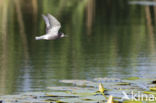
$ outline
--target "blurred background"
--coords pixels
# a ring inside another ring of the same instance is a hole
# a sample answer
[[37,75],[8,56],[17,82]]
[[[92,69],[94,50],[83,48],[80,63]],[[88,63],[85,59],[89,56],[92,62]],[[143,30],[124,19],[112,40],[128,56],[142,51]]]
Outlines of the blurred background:
[[[130,0],[0,0],[0,95],[8,94],[12,94],[29,91],[44,91],[49,86],[59,86],[64,84],[59,83],[59,80],[66,79],[80,79],[91,80],[94,78],[100,77],[121,78],[121,79],[134,76],[142,78],[156,78],[156,48],[155,37],[156,11],[155,0],[141,1],[137,2]],[[34,37],[45,34],[45,24],[41,15],[46,13],[50,13],[56,17],[62,24],[61,31],[68,35],[68,38],[51,41],[35,41]]]

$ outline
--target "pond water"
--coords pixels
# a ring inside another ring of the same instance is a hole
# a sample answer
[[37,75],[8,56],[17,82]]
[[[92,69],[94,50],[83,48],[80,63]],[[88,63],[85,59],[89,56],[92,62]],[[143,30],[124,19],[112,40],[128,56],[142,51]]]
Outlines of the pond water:
[[[44,2],[38,0],[38,10],[34,13],[35,9],[31,11],[28,5],[22,4],[20,11],[16,3],[13,7],[9,2],[7,15],[4,9],[3,13],[0,17],[1,21],[0,32],[1,37],[0,44],[0,95],[9,94],[15,94],[21,92],[44,91],[50,86],[61,86],[65,84],[59,82],[59,80],[70,79],[76,79],[91,80],[95,78],[120,78],[122,79],[130,77],[135,77],[152,79],[156,78],[156,50],[155,35],[153,23],[150,25],[150,21],[148,17],[149,13],[144,5],[129,5],[127,0],[121,3],[111,2],[109,6],[113,8],[107,7],[109,3],[105,1],[96,1],[95,5],[89,3],[84,0],[84,2],[77,2],[76,1],[77,6],[72,6],[75,2],[67,3],[63,6],[61,0],[56,5],[52,4],[57,1],[55,0],[50,1],[46,0]],[[52,41],[36,41],[33,37],[44,34],[44,30],[45,26],[41,14],[43,13],[50,13],[56,16],[62,24],[61,31],[68,35],[68,37]],[[87,5],[94,6],[87,11]],[[55,8],[58,4],[60,8]],[[154,13],[151,18],[153,20]],[[105,4],[104,8],[102,4]],[[7,20],[4,18],[7,17]]]

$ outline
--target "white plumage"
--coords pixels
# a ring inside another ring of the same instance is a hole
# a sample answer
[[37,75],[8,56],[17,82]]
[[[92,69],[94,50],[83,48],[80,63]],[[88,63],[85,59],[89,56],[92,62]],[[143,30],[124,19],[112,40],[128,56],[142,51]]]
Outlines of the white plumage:
[[46,15],[48,16],[42,15],[46,25],[46,34],[44,35],[35,37],[36,40],[52,40],[64,37],[65,36],[64,33],[60,33],[59,30],[61,27],[61,25],[59,21],[53,16],[49,14]]

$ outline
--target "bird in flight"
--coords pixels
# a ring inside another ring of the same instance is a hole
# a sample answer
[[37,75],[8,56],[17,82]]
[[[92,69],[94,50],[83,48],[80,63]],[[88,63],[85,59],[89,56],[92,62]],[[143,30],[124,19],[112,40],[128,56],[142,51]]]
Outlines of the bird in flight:
[[45,22],[46,26],[46,34],[43,34],[45,35],[35,37],[36,40],[52,40],[61,38],[65,37],[64,33],[60,32],[59,31],[60,27],[61,29],[61,24],[60,23],[55,17],[50,14],[47,14],[47,16],[43,15],[42,16]]

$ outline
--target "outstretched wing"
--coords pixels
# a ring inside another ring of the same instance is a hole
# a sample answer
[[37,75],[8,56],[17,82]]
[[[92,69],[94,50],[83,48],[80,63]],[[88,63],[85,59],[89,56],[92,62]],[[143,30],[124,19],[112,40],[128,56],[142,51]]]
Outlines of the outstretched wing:
[[48,30],[48,32],[53,32],[58,33],[58,32],[61,27],[61,25],[59,21],[53,16],[49,14],[47,16],[49,21],[50,27]]
[[43,18],[45,22],[46,26],[46,34],[50,28],[50,25],[48,17],[44,15],[42,15]]

